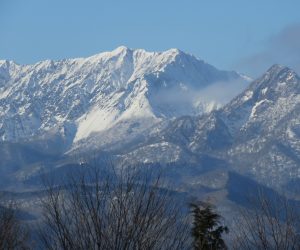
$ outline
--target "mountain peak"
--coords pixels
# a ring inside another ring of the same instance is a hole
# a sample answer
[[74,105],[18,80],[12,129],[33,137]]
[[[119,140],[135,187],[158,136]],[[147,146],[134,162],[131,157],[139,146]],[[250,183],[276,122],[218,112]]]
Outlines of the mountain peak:
[[272,78],[270,79],[277,79],[281,81],[285,80],[288,81],[297,76],[297,73],[288,67],[283,65],[277,64],[275,64],[269,68],[266,74]]
[[165,51],[166,53],[179,54],[187,54],[183,52],[179,49],[177,48],[170,48],[172,49],[167,49],[169,50]]
[[157,54],[168,55],[176,57],[178,55],[188,55],[188,54],[184,52],[177,48],[173,48],[165,50],[160,52],[150,51],[143,49],[132,49],[122,45],[118,47],[111,52],[108,53],[119,54],[121,54],[129,52],[139,52],[153,54]]
[[10,64],[14,64],[14,62],[9,60],[0,60],[0,67],[4,66],[9,67]]
[[126,51],[131,51],[131,49],[125,46],[122,45],[113,50],[113,52],[117,53],[128,52]]
[[274,72],[279,71],[285,68],[288,68],[286,66],[279,64],[275,64],[271,66],[267,71],[268,72]]
[[[235,98],[226,106],[224,108],[227,113],[231,113],[231,118],[234,124],[239,124],[238,128],[248,125],[258,120],[264,123],[268,123],[263,118],[267,116],[273,117],[268,120],[269,127],[265,127],[268,129],[272,127],[277,122],[271,120],[275,117],[283,116],[292,111],[294,107],[300,103],[300,80],[297,74],[291,69],[283,65],[275,64],[264,74],[259,78],[251,83],[249,87],[243,91],[240,95]],[[236,120],[240,120],[240,121],[236,123]]]
[[249,88],[245,90],[243,96],[243,100],[249,100],[248,96],[250,95],[257,101],[266,99],[275,101],[279,98],[284,98],[300,93],[299,78],[295,71],[286,66],[278,64],[275,64],[269,68],[263,75],[252,83]]

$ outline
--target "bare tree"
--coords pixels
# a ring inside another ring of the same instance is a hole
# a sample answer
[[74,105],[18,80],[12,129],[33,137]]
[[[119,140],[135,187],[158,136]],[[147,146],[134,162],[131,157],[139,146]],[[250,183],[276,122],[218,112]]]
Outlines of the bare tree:
[[40,233],[43,246],[47,249],[144,249],[184,249],[188,244],[189,229],[182,216],[182,206],[175,201],[175,196],[165,187],[160,175],[152,174],[148,171],[139,171],[126,168],[106,174],[95,168],[89,168],[80,172],[78,176],[73,176],[68,184],[63,187],[47,185],[47,195],[43,202],[43,219],[44,227]]
[[236,233],[234,248],[237,249],[268,249],[285,250],[300,249],[300,237],[299,233],[300,225],[299,208],[300,210],[299,203],[289,201],[285,197],[277,195],[269,196],[260,191],[258,195],[255,199],[251,199],[251,209],[241,209],[239,218],[236,220],[236,224],[235,235]]
[[5,206],[1,206],[0,211],[0,249],[14,250],[17,249],[29,249],[28,243],[29,237],[29,233],[27,229],[17,217],[16,212],[16,208],[10,201],[9,204],[6,208]]

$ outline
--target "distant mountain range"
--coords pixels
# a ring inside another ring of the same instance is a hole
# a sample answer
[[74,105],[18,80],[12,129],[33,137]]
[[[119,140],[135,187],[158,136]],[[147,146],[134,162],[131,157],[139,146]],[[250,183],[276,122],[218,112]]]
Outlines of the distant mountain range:
[[0,61],[0,171],[2,188],[19,187],[33,187],[33,181],[40,173],[41,169],[51,172],[64,171],[74,164],[79,155],[99,154],[103,151],[119,164],[152,164],[167,167],[179,187],[196,190],[232,190],[232,178],[245,178],[296,197],[300,182],[300,79],[294,71],[284,66],[274,65],[261,77],[249,84],[250,78],[233,71],[221,71],[197,58],[176,49],[172,49],[164,52],[148,52],[140,49],[134,50],[124,47],[120,47],[113,51],[103,53],[87,58],[69,59],[60,61],[43,61],[33,65],[19,65],[10,61]]

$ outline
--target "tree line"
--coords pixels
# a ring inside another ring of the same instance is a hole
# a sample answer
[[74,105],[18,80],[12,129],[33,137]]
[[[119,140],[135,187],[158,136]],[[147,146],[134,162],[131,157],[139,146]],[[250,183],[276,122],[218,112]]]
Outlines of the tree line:
[[42,215],[37,228],[35,237],[30,236],[30,229],[18,218],[16,207],[12,204],[0,207],[0,249],[83,249],[124,250],[139,249],[143,250],[162,249],[188,249],[203,250],[226,249],[300,249],[299,222],[298,209],[283,198],[276,200],[270,199],[262,193],[256,197],[255,206],[251,209],[241,209],[235,223],[235,227],[230,230],[232,240],[229,245],[224,238],[229,231],[222,218],[213,205],[207,202],[191,202],[186,207],[185,200],[178,197],[177,193],[168,188],[162,175],[149,171],[141,171],[137,168],[115,169],[109,172],[101,171],[99,169],[86,167],[69,177],[61,186],[50,180],[44,181],[46,194],[41,200]]

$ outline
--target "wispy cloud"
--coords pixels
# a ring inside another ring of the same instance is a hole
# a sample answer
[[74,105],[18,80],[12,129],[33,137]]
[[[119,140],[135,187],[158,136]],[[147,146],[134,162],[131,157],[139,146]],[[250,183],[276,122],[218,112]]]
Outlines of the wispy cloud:
[[292,24],[287,26],[278,33],[269,38],[265,41],[264,48],[262,51],[249,57],[243,59],[239,61],[237,67],[242,71],[254,77],[255,77],[262,73],[272,65],[277,63],[278,64],[282,64],[290,67],[294,69],[295,71],[300,72],[300,23]]
[[187,114],[189,109],[192,109],[196,107],[200,104],[205,105],[205,104],[209,105],[206,111],[210,111],[210,108],[215,107],[220,107],[226,104],[243,91],[248,85],[248,81],[240,79],[236,80],[232,80],[223,82],[216,82],[209,85],[205,87],[200,89],[196,89],[190,86],[182,89],[179,85],[172,88],[164,89],[160,89],[155,95],[151,97],[154,102],[155,103],[161,106],[167,106],[165,105],[176,107],[177,111]]
[[200,91],[196,92],[195,98],[202,100],[209,102],[210,101],[214,101],[220,105],[222,105],[226,104],[239,94],[248,86],[248,83],[245,79],[244,81],[240,79],[238,80],[234,80],[223,82],[217,82],[210,85]]

